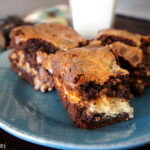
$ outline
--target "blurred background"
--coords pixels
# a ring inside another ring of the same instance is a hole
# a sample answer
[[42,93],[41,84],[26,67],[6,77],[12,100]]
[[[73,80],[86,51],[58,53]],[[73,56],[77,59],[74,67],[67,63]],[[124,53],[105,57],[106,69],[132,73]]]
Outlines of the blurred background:
[[[100,14],[96,15],[94,14],[92,15],[96,17],[91,17],[93,22],[93,18],[97,22],[98,16],[102,16],[100,24],[94,24],[98,27],[94,26],[95,31],[93,30],[93,24],[89,25],[91,24],[89,22],[90,15],[93,13],[88,9],[80,12],[78,11],[77,14],[80,13],[80,18],[73,15],[77,20],[72,23],[69,11],[69,0],[0,0],[0,52],[8,48],[10,39],[9,38],[9,34],[12,29],[18,26],[25,25],[31,25],[42,22],[56,22],[60,23],[64,25],[70,25],[74,27],[74,29],[82,35],[88,37],[93,36],[97,33],[99,29],[104,28],[104,27],[99,26],[105,24],[109,20],[108,13],[107,16],[107,20],[105,20],[106,16],[104,14]],[[150,0],[118,0],[116,11],[117,15],[114,23],[112,20],[113,27],[119,29],[125,29],[133,32],[138,33],[145,35],[150,34],[149,25],[150,27]],[[76,0],[76,2],[80,1],[79,5],[76,5],[78,9],[80,5],[82,10],[81,0]],[[86,14],[82,17],[85,19],[84,20],[81,18],[82,14]],[[111,11],[109,5],[107,9]],[[86,20],[84,16],[88,16]],[[66,5],[60,5],[64,3]],[[138,19],[142,20],[144,21],[139,21]],[[85,27],[84,23],[86,25],[86,29]],[[90,27],[91,26],[91,32],[90,31]],[[88,7],[91,8],[91,5]],[[88,2],[86,1],[88,6]],[[76,23],[81,22],[78,24]],[[107,7],[107,2],[106,5]],[[83,23],[83,28],[82,26]],[[105,27],[108,28],[110,27]]]
[[[68,4],[68,0],[0,0],[0,18],[6,17],[8,15],[22,15],[28,13],[29,13],[34,10],[41,7],[49,7],[53,5],[60,4]],[[150,20],[150,0],[118,0],[117,10],[117,14],[119,14],[133,17],[142,18],[148,20]]]

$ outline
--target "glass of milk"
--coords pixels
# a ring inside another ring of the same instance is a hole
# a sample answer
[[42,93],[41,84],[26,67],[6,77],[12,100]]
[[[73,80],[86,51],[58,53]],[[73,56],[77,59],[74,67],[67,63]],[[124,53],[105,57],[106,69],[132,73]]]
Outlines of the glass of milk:
[[112,27],[113,25],[115,13],[115,11],[117,0],[70,0],[70,7],[72,15],[73,26],[75,30],[81,34],[82,36],[89,37],[93,37],[97,34],[99,30]]

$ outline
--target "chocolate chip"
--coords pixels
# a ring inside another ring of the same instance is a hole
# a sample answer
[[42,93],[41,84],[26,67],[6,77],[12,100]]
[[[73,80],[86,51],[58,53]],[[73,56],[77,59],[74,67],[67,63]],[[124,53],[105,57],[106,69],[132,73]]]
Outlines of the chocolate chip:
[[136,55],[132,57],[132,62],[137,62],[139,59],[137,55]]

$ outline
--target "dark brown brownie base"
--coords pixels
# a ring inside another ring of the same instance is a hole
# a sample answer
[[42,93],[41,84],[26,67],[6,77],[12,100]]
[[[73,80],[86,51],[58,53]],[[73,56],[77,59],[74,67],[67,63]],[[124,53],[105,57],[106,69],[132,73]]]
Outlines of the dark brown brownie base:
[[136,46],[136,45],[133,41],[120,36],[115,36],[101,35],[103,36],[99,37],[98,41],[99,39],[102,43],[103,46],[104,44],[104,46],[108,44],[108,45],[113,43],[117,41],[119,41],[131,46]]
[[80,85],[80,89],[79,92],[81,93],[83,100],[91,100],[96,98],[100,92],[103,94],[107,95],[109,97],[116,97],[120,98],[131,99],[133,97],[132,94],[131,94],[129,89],[130,89],[128,82],[129,80],[128,76],[124,75],[125,76],[122,76],[121,75],[116,77],[111,76],[109,80],[105,82],[103,86],[102,86],[99,84],[97,84],[93,81],[85,83],[83,84],[85,85]]
[[[88,116],[86,113],[86,109],[82,108],[81,108],[75,104],[69,102],[67,98],[62,92],[60,88],[58,88],[55,84],[55,87],[59,95],[61,100],[64,107],[65,108],[76,127],[87,129],[93,129],[106,126],[117,123],[118,122],[129,120],[129,115],[126,113],[120,114],[115,117],[104,117],[104,114],[92,114]],[[101,119],[98,121],[96,121],[98,117],[99,118]]]
[[11,63],[11,66],[10,66],[12,70],[16,72],[22,79],[27,80],[30,84],[34,86],[34,81],[32,76],[31,76],[26,72],[17,67],[15,64]]
[[[25,42],[21,42],[20,44],[16,44],[14,39],[12,39],[10,43],[10,48],[17,49],[25,50],[26,51],[30,53],[30,52],[34,52],[40,49],[40,50],[45,52],[49,54],[50,53],[54,53],[59,49],[57,48],[53,45],[43,40],[39,39],[30,39]],[[25,33],[19,32],[18,31],[17,35],[22,34],[23,34]]]
[[[146,84],[145,83],[147,82],[149,84],[150,81],[149,80],[147,81],[145,82],[146,78],[147,80],[145,69],[141,69],[137,67],[136,68],[132,67],[130,63],[121,57],[119,57],[120,66],[125,69],[129,71],[130,73],[129,82],[131,93],[136,96],[141,96],[143,95]],[[138,83],[139,78],[141,81],[141,83]]]

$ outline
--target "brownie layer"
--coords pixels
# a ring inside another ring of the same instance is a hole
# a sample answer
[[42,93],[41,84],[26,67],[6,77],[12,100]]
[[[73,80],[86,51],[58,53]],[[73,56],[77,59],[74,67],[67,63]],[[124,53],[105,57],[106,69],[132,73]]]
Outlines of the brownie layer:
[[128,99],[132,98],[129,88],[129,83],[128,85],[129,77],[127,76],[113,77],[112,75],[109,80],[104,83],[103,85],[97,84],[94,82],[93,81],[84,83],[85,84],[81,84],[79,88],[79,92],[80,92],[83,99],[84,100],[91,100],[97,98],[97,96],[105,94],[106,95],[110,97],[118,97]]
[[10,48],[19,49],[27,51],[29,53],[33,53],[37,51],[38,50],[43,51],[49,54],[52,53],[54,53],[59,49],[57,48],[53,45],[41,39],[29,39],[29,40],[18,43],[16,43],[16,41],[12,38],[10,45]]
[[144,69],[136,68],[132,66],[129,62],[125,60],[121,57],[119,57],[119,61],[121,65],[122,69],[123,68],[129,69],[128,70],[130,73],[129,81],[130,85],[131,93],[132,93],[137,96],[141,96],[143,94],[145,87],[146,84],[149,84],[150,81],[149,80],[150,78],[146,77],[146,73]]
[[103,43],[101,43],[103,46],[111,44],[117,41],[119,41],[131,46],[136,46],[136,42],[135,44],[134,41],[131,40],[120,36],[119,38],[119,36],[115,36],[111,35],[111,36],[106,35],[102,35],[96,40],[99,40]]
[[131,33],[125,30],[111,29],[106,29],[101,31],[100,31],[96,37],[95,36],[95,40],[101,40],[103,46],[104,45],[111,44],[117,41],[119,41],[131,46],[140,46],[141,44],[141,35],[133,33]]
[[46,90],[51,91],[53,88],[54,87],[53,78],[50,72],[49,73],[46,69],[39,65],[39,67],[37,64],[31,65],[25,58],[25,56],[24,51],[20,50],[16,50],[11,53],[9,58],[11,62],[11,67],[14,71],[18,73],[18,75],[22,77],[22,78],[27,80],[29,83],[33,85],[35,90],[39,90],[39,89],[43,92],[48,91]]
[[87,112],[87,107],[81,106],[76,103],[70,102],[67,95],[65,95],[65,94],[61,88],[55,83],[56,89],[61,99],[62,103],[64,107],[68,113],[71,119],[75,126],[86,129],[93,129],[101,127],[106,126],[117,123],[117,122],[126,121],[132,118],[134,116],[129,116],[129,113],[125,112],[116,114],[115,116],[110,116],[104,113]]

